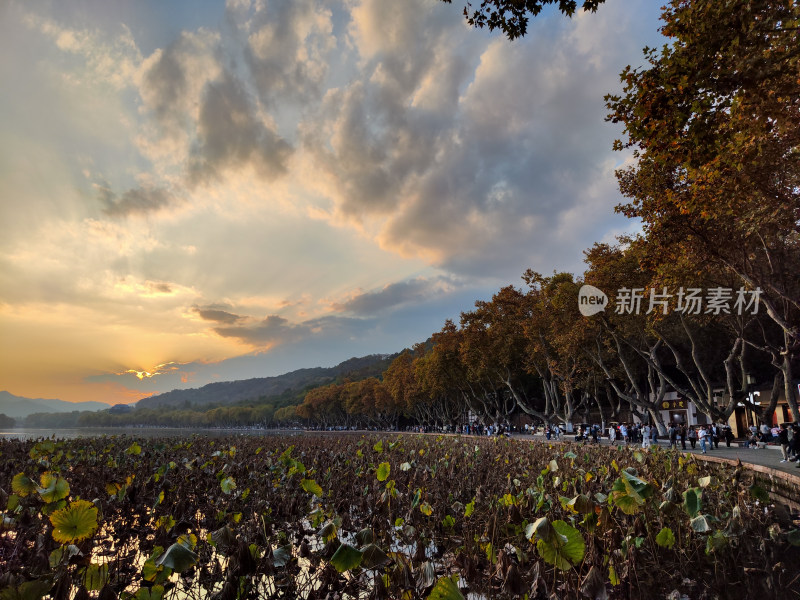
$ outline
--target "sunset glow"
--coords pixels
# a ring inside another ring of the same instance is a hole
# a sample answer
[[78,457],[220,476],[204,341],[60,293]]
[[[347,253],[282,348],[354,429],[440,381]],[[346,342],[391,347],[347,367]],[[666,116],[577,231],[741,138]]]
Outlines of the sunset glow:
[[620,200],[613,172],[626,157],[610,149],[619,131],[604,121],[603,95],[619,89],[619,71],[641,60],[641,47],[658,45],[658,5],[644,0],[609,0],[597,14],[542,15],[520,41],[465,26],[460,5],[433,0],[386,1],[230,0],[226,3],[85,2],[76,4],[13,0],[0,4],[0,122],[0,389],[20,396],[130,403],[153,394],[220,381],[269,376],[304,367],[330,366],[354,356],[396,352],[423,340],[502,285],[518,284],[525,268],[581,270],[582,250],[632,227],[612,209]]

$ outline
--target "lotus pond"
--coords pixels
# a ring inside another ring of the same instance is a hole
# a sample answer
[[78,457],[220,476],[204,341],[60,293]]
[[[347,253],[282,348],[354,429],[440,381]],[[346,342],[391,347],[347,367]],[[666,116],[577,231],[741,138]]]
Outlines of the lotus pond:
[[743,467],[706,463],[673,451],[543,444],[502,439],[419,436],[306,435],[297,437],[136,439],[131,437],[0,442],[0,599],[126,599],[149,600],[193,598],[432,599],[708,598],[800,598],[800,533],[790,512],[771,501]]

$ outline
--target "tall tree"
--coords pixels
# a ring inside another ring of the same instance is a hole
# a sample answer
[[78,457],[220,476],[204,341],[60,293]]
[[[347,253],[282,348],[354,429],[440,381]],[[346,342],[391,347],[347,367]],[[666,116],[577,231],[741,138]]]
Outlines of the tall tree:
[[512,286],[506,286],[495,294],[490,302],[476,301],[474,310],[461,313],[462,335],[460,349],[461,360],[467,366],[467,381],[472,399],[482,406],[481,412],[489,418],[490,422],[504,423],[514,410],[520,398],[524,397],[526,349],[526,342],[522,327],[526,311],[524,294]]
[[730,271],[747,289],[760,289],[762,307],[783,332],[782,363],[784,390],[795,420],[800,419],[792,383],[793,362],[800,348],[800,181],[800,4],[792,0],[672,0],[663,13],[663,34],[672,40],[660,50],[646,49],[647,68],[623,70],[624,94],[606,97],[610,121],[623,123],[627,139],[614,147],[634,149],[635,165],[617,172],[621,191],[631,201],[617,209],[642,221],[650,260],[656,270],[667,268],[675,261],[687,260],[698,265],[713,265]]

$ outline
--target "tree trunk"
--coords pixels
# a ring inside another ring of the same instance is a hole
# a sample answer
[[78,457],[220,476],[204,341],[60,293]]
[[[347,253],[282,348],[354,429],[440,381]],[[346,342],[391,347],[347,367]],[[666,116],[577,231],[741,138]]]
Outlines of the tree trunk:
[[782,352],[782,358],[781,371],[783,375],[785,398],[791,412],[793,422],[800,422],[800,412],[798,409],[792,378],[792,364],[790,347],[792,343],[788,332],[784,329],[784,348]]

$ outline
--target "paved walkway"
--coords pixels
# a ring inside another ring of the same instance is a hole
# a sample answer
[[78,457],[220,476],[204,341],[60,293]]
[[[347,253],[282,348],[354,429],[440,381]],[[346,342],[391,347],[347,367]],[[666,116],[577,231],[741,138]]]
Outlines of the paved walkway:
[[[746,463],[763,466],[795,476],[800,477],[800,468],[796,467],[797,463],[787,462],[781,464],[782,454],[779,446],[768,446],[764,449],[751,449],[737,446],[735,441],[729,448],[722,442],[718,449],[709,450],[705,456],[713,459],[714,457],[735,460],[739,459],[742,463]],[[546,438],[540,434],[534,435],[514,434],[512,438],[534,440],[546,442]],[[693,451],[688,441],[686,452],[701,455],[700,444],[696,443],[696,447]],[[574,441],[574,435],[562,434],[561,441]],[[669,445],[666,440],[659,440],[659,446],[666,449]],[[601,445],[609,445],[609,440],[603,437],[600,441]],[[680,442],[677,447],[681,449]],[[635,445],[640,447],[640,443]]]

